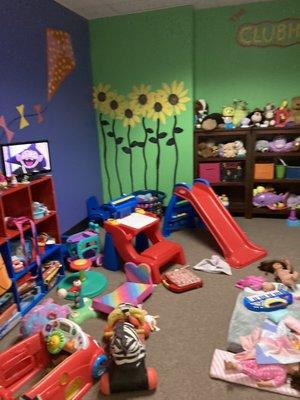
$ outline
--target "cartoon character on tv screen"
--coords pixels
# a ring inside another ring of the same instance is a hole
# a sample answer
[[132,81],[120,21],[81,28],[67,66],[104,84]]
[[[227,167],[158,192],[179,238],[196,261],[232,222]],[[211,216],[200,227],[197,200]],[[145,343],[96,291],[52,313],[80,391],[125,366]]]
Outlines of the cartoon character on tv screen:
[[33,173],[49,170],[45,168],[47,164],[45,156],[37,149],[34,143],[28,147],[22,150],[16,154],[12,157],[5,161],[12,164],[17,164],[20,166],[12,172],[17,175],[30,175]]

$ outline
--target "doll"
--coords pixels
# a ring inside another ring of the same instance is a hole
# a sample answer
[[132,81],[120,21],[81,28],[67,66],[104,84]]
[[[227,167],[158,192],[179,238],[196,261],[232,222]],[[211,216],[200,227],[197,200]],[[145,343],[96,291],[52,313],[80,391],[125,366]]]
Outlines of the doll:
[[253,358],[248,360],[236,361],[228,361],[224,360],[224,368],[227,373],[242,373],[246,375],[252,379],[257,382],[257,387],[278,387],[286,383],[287,379],[287,374],[292,376],[291,386],[297,389],[296,385],[299,387],[300,376],[300,372],[299,363],[287,364],[257,364]]
[[276,282],[280,282],[286,286],[293,290],[296,288],[296,283],[299,277],[299,273],[293,270],[293,268],[288,259],[284,260],[267,260],[260,263],[258,269],[267,273],[273,273],[275,277]]

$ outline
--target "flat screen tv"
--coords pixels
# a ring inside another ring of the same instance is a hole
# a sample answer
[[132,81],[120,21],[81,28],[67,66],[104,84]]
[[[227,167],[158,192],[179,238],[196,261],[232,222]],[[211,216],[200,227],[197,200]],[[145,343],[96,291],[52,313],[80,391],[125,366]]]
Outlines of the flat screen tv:
[[4,169],[4,173],[6,177],[10,177],[13,173],[17,178],[26,175],[31,177],[51,172],[51,164],[49,148],[49,144],[47,140],[42,140],[40,141],[34,141],[22,143],[5,144],[1,145],[2,158]]

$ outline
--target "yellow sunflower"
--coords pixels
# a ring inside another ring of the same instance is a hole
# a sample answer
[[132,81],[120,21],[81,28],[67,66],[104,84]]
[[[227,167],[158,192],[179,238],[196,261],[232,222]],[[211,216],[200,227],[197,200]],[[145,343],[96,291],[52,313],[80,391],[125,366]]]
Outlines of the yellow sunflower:
[[171,107],[173,112],[178,115],[182,112],[186,110],[186,108],[185,103],[189,102],[191,98],[187,97],[188,90],[184,88],[184,83],[183,81],[179,82],[178,84],[176,80],[169,85],[165,83],[162,84],[163,89],[159,90],[158,93],[164,98],[166,102],[168,102]]
[[107,98],[108,106],[108,113],[112,119],[118,119],[122,118],[122,113],[124,100],[124,96],[119,94],[115,92],[110,92],[108,95],[108,100]]
[[138,123],[140,122],[140,119],[136,112],[135,108],[130,105],[129,103],[125,102],[121,105],[119,113],[119,118],[123,119],[123,126],[128,127],[133,127]]
[[151,85],[142,84],[138,86],[133,86],[131,93],[129,95],[130,101],[130,105],[135,109],[137,114],[142,116],[146,116],[148,110],[150,105],[151,99],[153,96],[153,92],[150,92]]
[[108,114],[109,110],[109,100],[111,92],[109,91],[110,87],[110,85],[106,85],[101,83],[99,84],[93,88],[93,100],[94,108],[100,112],[103,113]]
[[149,107],[147,114],[147,118],[155,120],[160,120],[160,122],[165,123],[166,121],[166,116],[171,116],[172,114],[172,108],[168,101],[166,100],[165,96],[162,96],[160,92],[156,92],[151,97]]

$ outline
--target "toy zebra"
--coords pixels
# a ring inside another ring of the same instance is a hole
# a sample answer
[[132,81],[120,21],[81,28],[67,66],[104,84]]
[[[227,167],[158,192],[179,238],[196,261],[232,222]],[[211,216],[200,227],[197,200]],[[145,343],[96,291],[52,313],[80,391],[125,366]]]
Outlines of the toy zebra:
[[107,394],[125,391],[144,390],[152,390],[156,388],[157,384],[157,376],[155,368],[146,368],[145,363],[146,352],[144,343],[138,335],[133,324],[125,321],[117,321],[113,329],[113,334],[109,342],[110,363],[108,367],[108,372],[102,375],[100,382],[100,390],[102,394]]

